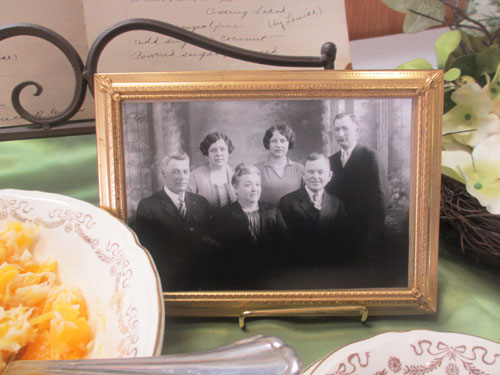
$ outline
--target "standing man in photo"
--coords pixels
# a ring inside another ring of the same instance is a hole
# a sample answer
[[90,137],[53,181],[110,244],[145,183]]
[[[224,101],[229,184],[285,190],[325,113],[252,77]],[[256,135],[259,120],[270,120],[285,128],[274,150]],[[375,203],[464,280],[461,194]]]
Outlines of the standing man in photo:
[[334,176],[325,189],[330,193],[336,195],[345,202],[347,211],[350,217],[349,223],[351,242],[355,250],[369,256],[371,249],[380,247],[384,234],[386,210],[388,199],[388,186],[387,173],[381,165],[377,152],[358,143],[359,129],[359,121],[353,114],[339,113],[333,121],[333,133],[340,150],[329,157],[331,168]]
[[190,163],[188,155],[183,152],[166,156],[161,163],[161,171],[164,182],[163,188],[151,196],[143,199],[139,202],[136,215],[135,230],[142,245],[144,245],[151,254],[160,274],[163,290],[168,291],[177,291],[198,289],[196,283],[200,276],[196,270],[201,258],[205,257],[209,250],[206,241],[209,205],[207,200],[201,196],[187,191],[190,172]]

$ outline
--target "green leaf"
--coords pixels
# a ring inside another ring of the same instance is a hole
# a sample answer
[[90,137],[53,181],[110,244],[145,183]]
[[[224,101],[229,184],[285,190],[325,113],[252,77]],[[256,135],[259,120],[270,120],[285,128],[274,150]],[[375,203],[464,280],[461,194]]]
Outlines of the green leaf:
[[396,69],[407,70],[426,70],[433,69],[432,64],[426,60],[422,58],[418,58],[413,60],[412,60],[402,64],[397,67]]
[[464,32],[465,29],[461,29],[462,35],[461,47],[465,47],[465,51],[471,51],[463,54],[469,54],[476,53],[481,50],[487,45],[489,44],[488,39],[484,36],[475,37],[471,35]]
[[458,58],[454,62],[450,68],[456,68],[460,69],[462,76],[472,76],[477,82],[480,78],[482,74],[478,74],[478,70],[476,62],[476,55],[466,55]]
[[408,8],[408,0],[382,0],[385,5],[398,12],[402,13],[406,13],[406,12]]
[[482,74],[483,73],[495,73],[498,66],[500,62],[500,49],[498,45],[495,44],[484,48],[477,53],[476,58],[476,62],[478,70],[478,73]]
[[443,33],[437,40],[435,44],[435,48],[437,59],[437,63],[439,68],[444,68],[447,60],[451,53],[459,46],[461,39],[461,34],[459,30],[454,30]]
[[406,14],[403,29],[404,33],[413,33],[421,31],[440,24],[440,22],[412,13],[411,10],[416,11],[439,20],[439,21],[443,21],[445,16],[445,8],[441,1],[437,0],[382,0],[385,5],[398,12]]
[[431,27],[442,24],[441,23],[425,17],[412,13],[411,10],[430,16],[441,21],[445,19],[445,6],[438,0],[408,0],[408,9],[403,26],[403,31],[406,33],[414,33],[425,30]]
[[460,77],[461,73],[460,69],[456,68],[453,68],[449,70],[444,74],[444,80],[450,82],[450,81],[454,81]]

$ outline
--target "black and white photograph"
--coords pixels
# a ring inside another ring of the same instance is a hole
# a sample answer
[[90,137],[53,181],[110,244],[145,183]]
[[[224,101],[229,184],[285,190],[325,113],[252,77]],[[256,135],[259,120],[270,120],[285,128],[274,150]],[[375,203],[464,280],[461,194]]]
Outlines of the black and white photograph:
[[411,98],[377,98],[343,99],[154,101],[124,101],[121,107],[127,222],[135,231],[141,244],[148,249],[160,274],[163,290],[167,292],[192,291],[256,291],[408,288],[410,248],[409,240],[412,103]]

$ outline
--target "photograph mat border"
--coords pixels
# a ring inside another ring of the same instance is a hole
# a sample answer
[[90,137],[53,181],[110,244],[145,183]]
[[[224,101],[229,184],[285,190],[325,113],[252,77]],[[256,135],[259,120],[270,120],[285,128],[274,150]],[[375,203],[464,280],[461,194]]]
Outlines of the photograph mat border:
[[441,136],[443,92],[443,71],[340,71],[298,70],[294,71],[235,71],[99,74],[95,76],[96,125],[100,206],[126,222],[125,171],[122,120],[122,101],[183,101],[283,99],[356,99],[379,98],[412,98],[410,205],[409,288],[390,288],[339,290],[196,292],[166,292],[167,314],[190,316],[239,316],[243,311],[280,308],[366,306],[370,315],[393,314],[425,314],[437,312],[437,256],[438,250]]

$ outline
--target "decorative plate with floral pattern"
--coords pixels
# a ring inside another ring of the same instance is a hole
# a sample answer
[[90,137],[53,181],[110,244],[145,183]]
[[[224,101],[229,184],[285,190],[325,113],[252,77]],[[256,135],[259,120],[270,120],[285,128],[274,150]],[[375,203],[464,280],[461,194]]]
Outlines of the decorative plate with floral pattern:
[[381,334],[374,337],[345,346],[340,349],[329,354],[311,365],[304,371],[302,375],[500,375],[500,343],[465,334],[440,332],[424,330],[414,330],[406,332],[390,332]]
[[55,258],[58,263],[58,272],[63,283],[75,285],[81,289],[88,306],[90,323],[95,333],[94,342],[88,357],[93,358],[150,356],[161,353],[163,341],[164,317],[164,306],[161,286],[156,268],[148,252],[139,244],[135,235],[125,224],[104,210],[85,202],[62,195],[33,191],[11,190],[0,190],[0,229],[9,221],[16,221],[33,224],[39,229],[39,234],[33,249],[34,257],[40,259]]

